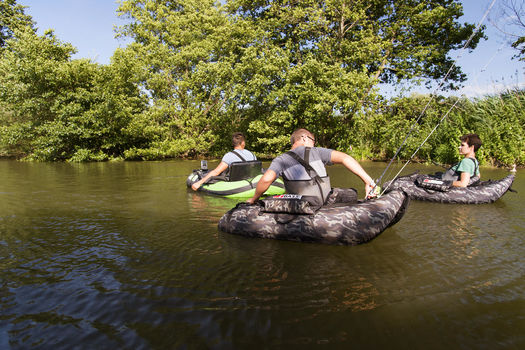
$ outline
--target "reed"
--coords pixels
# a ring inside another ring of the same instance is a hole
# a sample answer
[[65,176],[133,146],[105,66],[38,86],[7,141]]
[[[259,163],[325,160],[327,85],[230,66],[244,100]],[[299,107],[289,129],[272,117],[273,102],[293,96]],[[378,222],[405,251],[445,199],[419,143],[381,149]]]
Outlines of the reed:
[[[363,136],[376,159],[382,157],[391,158],[407,134],[411,126],[415,125],[403,148],[396,157],[400,160],[408,160],[445,114],[450,111],[446,118],[422,147],[412,160],[416,162],[436,162],[449,165],[460,159],[457,149],[460,136],[469,133],[477,133],[483,141],[483,146],[476,154],[482,164],[509,167],[515,164],[519,166],[525,166],[525,112],[523,108],[525,104],[525,90],[509,89],[502,93],[473,99],[453,97],[436,97],[432,98],[428,95],[416,95],[391,100],[386,108],[375,117],[376,133]],[[424,108],[430,100],[428,108]]]

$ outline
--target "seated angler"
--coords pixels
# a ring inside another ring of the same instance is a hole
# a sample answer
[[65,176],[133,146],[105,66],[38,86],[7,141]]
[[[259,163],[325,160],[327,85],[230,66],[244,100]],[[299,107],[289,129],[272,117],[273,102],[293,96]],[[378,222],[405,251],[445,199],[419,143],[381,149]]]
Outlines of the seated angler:
[[482,143],[478,135],[476,134],[468,134],[460,137],[461,144],[459,147],[459,153],[464,156],[464,159],[454,165],[444,173],[442,175],[441,180],[452,181],[452,186],[457,187],[466,187],[480,180],[479,164],[475,156],[475,152],[481,147]]
[[214,176],[218,176],[227,170],[230,165],[235,162],[243,162],[248,161],[257,160],[256,156],[250,151],[245,148],[245,139],[244,135],[240,132],[235,132],[232,136],[232,144],[234,149],[224,155],[219,165],[200,180],[196,182],[191,186],[193,190],[197,191],[208,179]]
[[499,199],[508,191],[512,191],[511,187],[514,180],[514,174],[509,175],[504,178],[497,181],[479,181],[480,177],[479,163],[476,158],[476,152],[480,147],[482,143],[478,135],[474,134],[468,134],[461,137],[461,145],[459,148],[459,153],[464,156],[462,160],[451,167],[444,173],[440,172],[433,174],[412,174],[395,178],[395,179],[384,184],[385,191],[388,190],[401,189],[408,195],[410,199],[433,202],[459,204],[474,204],[491,203]]
[[338,164],[342,164],[349,170],[361,178],[365,185],[365,193],[368,194],[375,185],[372,179],[365,171],[357,161],[349,155],[335,150],[318,147],[314,147],[315,143],[315,138],[313,134],[307,130],[301,128],[293,132],[291,136],[291,150],[275,158],[257,185],[255,195],[246,202],[254,204],[278,176],[283,176],[286,192],[290,194],[296,194],[304,196],[312,205],[319,206],[325,204],[331,191],[330,179],[327,175],[325,165]]

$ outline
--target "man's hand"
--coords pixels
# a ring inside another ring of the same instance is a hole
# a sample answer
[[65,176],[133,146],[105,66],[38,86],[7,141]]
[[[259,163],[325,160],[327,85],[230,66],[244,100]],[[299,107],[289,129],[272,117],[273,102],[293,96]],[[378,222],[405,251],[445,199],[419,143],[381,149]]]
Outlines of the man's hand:
[[223,161],[221,161],[218,166],[214,169],[212,171],[208,172],[206,176],[200,180],[196,182],[191,186],[194,191],[197,191],[202,185],[204,183],[210,178],[218,175],[225,171],[228,167],[227,163]]
[[201,181],[197,181],[199,182],[194,182],[196,183],[192,184],[191,188],[195,191],[196,191],[200,188],[201,184]]
[[276,179],[277,175],[273,170],[269,169],[268,168],[261,178],[258,182],[256,187],[254,196],[246,201],[248,204],[253,205],[264,193]]
[[374,183],[372,184],[366,184],[365,187],[366,195],[366,199],[370,199],[378,197],[378,195],[380,192],[380,187]]
[[373,187],[369,184],[365,184],[365,197],[366,199],[370,199],[373,198],[373,190],[372,192]]

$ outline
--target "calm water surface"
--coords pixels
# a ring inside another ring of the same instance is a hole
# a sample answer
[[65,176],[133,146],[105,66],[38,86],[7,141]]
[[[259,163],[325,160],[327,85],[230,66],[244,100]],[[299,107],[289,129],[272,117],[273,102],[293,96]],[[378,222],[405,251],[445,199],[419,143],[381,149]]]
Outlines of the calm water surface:
[[[525,345],[525,214],[523,202],[525,191],[525,171],[519,170],[513,187],[518,193],[508,193],[495,204],[472,206],[411,202],[404,218],[373,241],[357,247],[333,246],[246,238],[218,232],[217,221],[236,201],[202,195],[186,189],[185,180],[198,161],[137,162],[88,164],[48,164],[0,161],[0,349],[239,349],[312,348],[347,349],[524,349]],[[357,179],[338,166],[329,168],[333,186],[358,188],[361,197],[364,189]],[[386,163],[362,163],[373,177],[381,175]],[[507,175],[505,169],[482,169],[482,177],[496,179]],[[434,172],[439,168],[416,165],[404,171]]]

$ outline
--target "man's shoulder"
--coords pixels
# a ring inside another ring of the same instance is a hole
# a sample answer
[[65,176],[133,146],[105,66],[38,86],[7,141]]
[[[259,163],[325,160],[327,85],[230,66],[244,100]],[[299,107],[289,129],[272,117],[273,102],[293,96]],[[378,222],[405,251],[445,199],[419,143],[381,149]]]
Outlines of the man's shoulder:
[[251,151],[247,149],[243,149],[243,152],[249,155],[255,160],[257,159],[256,155]]
[[223,158],[228,157],[237,157],[232,151],[228,151],[230,152],[225,153],[223,157]]
[[288,159],[292,157],[287,153],[290,152],[294,152],[292,151],[288,151],[286,152],[281,154],[275,157],[272,161],[273,162],[277,161],[278,162]]
[[231,151],[229,152],[228,152],[223,156],[222,161],[226,162],[228,165],[233,162],[237,161],[241,161],[241,160],[238,155],[237,155]]
[[[310,147],[310,152],[324,152],[328,151],[332,153],[333,149],[321,147]],[[303,153],[306,148],[305,146],[300,146],[298,147],[291,150],[291,151],[299,154]],[[284,153],[285,154],[288,152]]]
[[[299,147],[292,149],[281,154],[275,158],[273,159],[285,159],[293,157],[288,153],[291,152],[303,157],[306,147],[302,146],[299,146]],[[334,150],[332,149],[320,147],[311,147],[310,150],[310,154],[316,153],[321,154],[326,153],[330,153]]]
[[334,151],[333,149],[320,147],[315,147],[315,153],[317,153],[318,157],[324,161],[325,163],[330,161],[332,152]]

